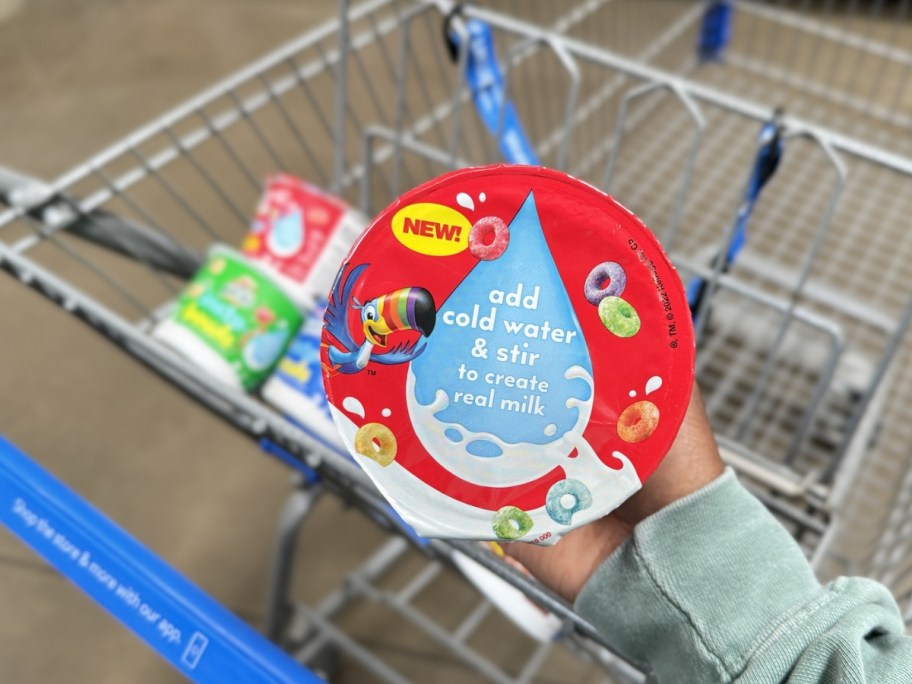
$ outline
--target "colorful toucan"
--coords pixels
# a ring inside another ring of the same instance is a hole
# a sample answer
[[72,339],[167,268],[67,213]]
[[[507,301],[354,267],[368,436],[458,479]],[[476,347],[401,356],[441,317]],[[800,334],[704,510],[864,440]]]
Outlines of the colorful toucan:
[[[428,335],[433,331],[436,321],[436,309],[430,292],[420,287],[405,287],[380,296],[362,304],[351,295],[355,285],[368,264],[360,264],[350,270],[345,278],[341,272],[333,287],[325,318],[325,327],[343,348],[329,346],[328,357],[333,370],[344,373],[356,373],[364,369],[369,361],[390,365],[409,362],[424,351]],[[411,330],[418,331],[420,339],[401,343],[382,353],[373,353],[375,347],[388,348],[390,335]],[[359,311],[364,341],[358,344],[350,332],[347,319],[350,307]]]

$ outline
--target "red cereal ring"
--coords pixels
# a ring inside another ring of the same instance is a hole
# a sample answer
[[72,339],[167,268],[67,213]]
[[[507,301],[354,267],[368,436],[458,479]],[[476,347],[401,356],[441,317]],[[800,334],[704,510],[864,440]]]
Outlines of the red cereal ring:
[[480,219],[472,226],[469,236],[469,250],[472,255],[481,260],[493,260],[499,258],[507,249],[510,237],[509,228],[501,218],[493,216],[489,216]]

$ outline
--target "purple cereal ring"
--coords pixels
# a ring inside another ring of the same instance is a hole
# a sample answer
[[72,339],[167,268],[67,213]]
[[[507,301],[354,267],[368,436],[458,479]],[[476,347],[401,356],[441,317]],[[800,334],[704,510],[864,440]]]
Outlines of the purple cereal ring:
[[472,255],[481,260],[493,260],[498,258],[506,251],[510,238],[509,227],[500,217],[490,216],[479,220],[472,226],[469,236],[469,250]]
[[623,292],[626,285],[626,274],[623,268],[616,262],[608,261],[600,264],[593,268],[585,281],[584,292],[587,301],[596,306],[607,296],[619,297]]

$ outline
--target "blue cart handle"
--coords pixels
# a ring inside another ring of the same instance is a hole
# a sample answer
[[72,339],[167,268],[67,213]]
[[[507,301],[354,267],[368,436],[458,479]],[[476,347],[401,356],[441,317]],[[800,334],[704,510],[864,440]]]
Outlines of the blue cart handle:
[[[464,76],[479,116],[491,135],[497,138],[498,146],[505,161],[515,164],[536,165],[540,163],[533,147],[523,127],[513,102],[506,97],[506,86],[502,70],[497,60],[492,28],[488,24],[478,19],[462,20],[462,5],[456,5],[444,19],[444,36],[453,61],[458,63],[460,50],[466,49]],[[466,45],[462,45],[463,36],[455,30],[454,23],[458,19],[463,22]]]
[[306,683],[322,681],[213,600],[12,445],[0,438],[0,522],[122,623],[184,675],[194,682]]

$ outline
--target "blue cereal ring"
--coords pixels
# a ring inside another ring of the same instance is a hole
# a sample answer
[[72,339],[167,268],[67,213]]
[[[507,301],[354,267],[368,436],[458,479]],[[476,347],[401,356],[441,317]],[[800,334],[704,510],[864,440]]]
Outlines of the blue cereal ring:
[[[565,479],[554,484],[547,493],[545,507],[550,518],[559,524],[570,525],[573,515],[592,506],[592,498],[589,488],[582,482],[575,479]],[[572,505],[566,507],[562,499],[569,494],[573,499]]]

